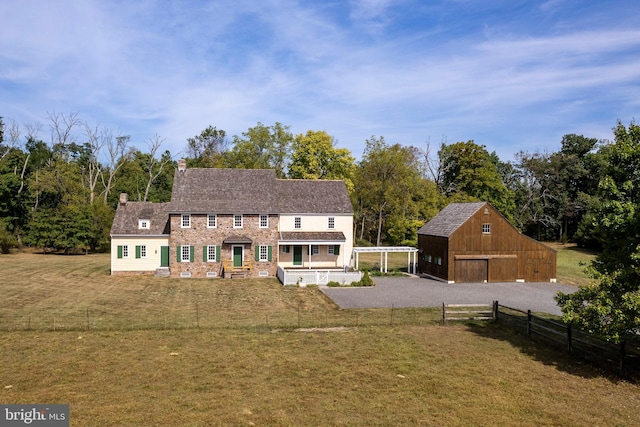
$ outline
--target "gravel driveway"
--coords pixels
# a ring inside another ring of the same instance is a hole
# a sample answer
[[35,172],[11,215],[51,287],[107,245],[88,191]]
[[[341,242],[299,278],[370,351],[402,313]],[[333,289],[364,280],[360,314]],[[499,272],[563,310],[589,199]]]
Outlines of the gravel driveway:
[[514,308],[560,315],[560,310],[553,298],[558,290],[567,293],[575,291],[576,287],[555,283],[475,283],[449,284],[427,278],[411,277],[373,277],[377,286],[369,287],[339,288],[323,287],[319,288],[342,309],[359,308],[421,307],[439,307],[444,302],[451,304],[480,303],[489,304],[496,299],[500,304]]

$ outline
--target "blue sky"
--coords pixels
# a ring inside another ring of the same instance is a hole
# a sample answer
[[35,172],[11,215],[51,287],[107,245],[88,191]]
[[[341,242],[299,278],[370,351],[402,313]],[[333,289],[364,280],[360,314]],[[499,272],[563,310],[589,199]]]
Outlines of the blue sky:
[[211,125],[237,136],[259,122],[267,125],[282,122],[296,134],[312,130],[325,130],[357,157],[361,156],[366,138],[383,135],[388,142],[425,148],[428,141],[435,150],[443,140],[449,143],[472,140],[510,162],[518,151],[558,151],[562,135],[572,133],[609,140],[618,118],[626,125],[640,116],[640,2],[633,0],[617,1],[551,0],[547,1],[459,0],[248,1],[240,0],[198,1],[21,0],[0,2],[0,115],[21,125],[41,123],[41,138],[49,142],[48,113],[73,113],[88,124],[105,126],[117,134],[130,135],[132,143],[143,150],[155,133],[165,140],[164,147],[177,156],[185,149],[187,139]]

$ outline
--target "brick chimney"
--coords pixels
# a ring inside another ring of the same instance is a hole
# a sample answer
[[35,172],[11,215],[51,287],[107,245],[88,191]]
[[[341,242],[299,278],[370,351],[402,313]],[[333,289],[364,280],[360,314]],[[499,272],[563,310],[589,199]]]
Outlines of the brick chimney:
[[186,169],[186,160],[184,159],[179,159],[178,162],[178,171],[180,172],[184,172]]
[[127,193],[121,193],[119,199],[119,204],[123,206],[126,206],[128,201],[128,197]]

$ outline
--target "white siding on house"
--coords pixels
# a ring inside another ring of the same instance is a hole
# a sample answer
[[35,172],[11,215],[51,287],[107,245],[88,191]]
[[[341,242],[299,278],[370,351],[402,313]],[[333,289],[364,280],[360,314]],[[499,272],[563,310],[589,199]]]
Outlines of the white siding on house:
[[[335,242],[341,246],[337,264],[338,267],[347,266],[351,266],[351,258],[353,250],[353,215],[337,214],[280,214],[279,231],[286,232],[342,232],[346,238],[346,242]],[[332,266],[333,262],[327,262],[330,257],[326,257],[326,249],[323,247],[320,256],[312,257],[312,262],[317,261],[319,266],[327,267]],[[288,254],[283,258],[281,253],[280,263],[285,267],[290,267],[294,264],[287,262],[292,258],[292,254]],[[296,229],[294,225],[294,220],[297,216],[301,218],[301,228]],[[334,228],[330,229],[328,218],[330,217],[334,218]],[[303,252],[303,260],[308,260],[306,249]]]
[[[161,246],[169,246],[169,237],[148,237],[144,236],[132,237],[123,237],[113,236],[111,240],[111,272],[134,271],[154,271],[161,266]],[[118,258],[118,246],[128,246],[128,258]],[[136,246],[146,246],[146,258],[136,258]]]

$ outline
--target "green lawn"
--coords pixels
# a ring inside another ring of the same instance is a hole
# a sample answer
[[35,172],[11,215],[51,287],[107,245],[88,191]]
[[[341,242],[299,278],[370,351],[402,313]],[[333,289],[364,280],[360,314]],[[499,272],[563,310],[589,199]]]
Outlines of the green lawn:
[[[203,280],[108,276],[108,257],[101,255],[63,257],[50,255],[18,254],[0,257],[1,282],[0,321],[29,314],[46,320],[28,330],[17,328],[0,331],[0,403],[69,403],[71,410],[71,426],[207,426],[216,425],[339,426],[438,425],[449,426],[632,426],[640,424],[640,386],[604,375],[598,370],[494,324],[437,326],[438,310],[338,310],[315,288],[284,288],[273,280]],[[60,323],[54,332],[51,328],[55,315]],[[202,324],[197,327],[196,304]]]

